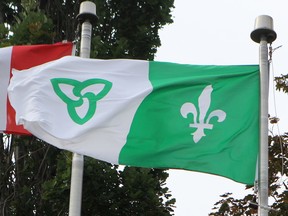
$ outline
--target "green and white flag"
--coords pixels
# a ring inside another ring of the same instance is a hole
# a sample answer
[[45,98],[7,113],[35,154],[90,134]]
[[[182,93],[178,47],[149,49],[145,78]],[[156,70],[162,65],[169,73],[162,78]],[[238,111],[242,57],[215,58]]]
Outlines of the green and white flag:
[[140,60],[94,60],[70,56],[26,70],[20,71],[15,70],[8,89],[10,102],[16,111],[16,124],[23,124],[26,129],[39,138],[57,147],[112,163],[143,167],[164,168],[176,168],[204,172],[227,177],[236,181],[248,184],[253,184],[255,178],[259,139],[259,67],[254,65],[234,66],[206,66],[144,61]]

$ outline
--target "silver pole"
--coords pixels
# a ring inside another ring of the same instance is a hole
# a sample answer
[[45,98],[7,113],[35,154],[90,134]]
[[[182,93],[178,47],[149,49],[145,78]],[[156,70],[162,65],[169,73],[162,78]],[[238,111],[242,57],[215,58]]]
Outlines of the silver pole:
[[[83,178],[84,156],[79,154],[75,153],[74,152],[72,161],[71,182],[70,192],[69,209],[69,216],[80,216],[81,214],[82,192]],[[90,58],[91,39],[92,31],[92,26],[91,22],[95,22],[97,20],[96,11],[96,6],[93,2],[87,1],[83,1],[80,6],[80,12],[77,18],[82,25],[81,35],[80,52],[80,57],[86,58]]]
[[268,54],[267,41],[266,37],[262,37],[260,44],[259,50],[260,54],[260,60],[259,64],[260,68],[260,82],[261,102],[260,123],[261,121],[260,128],[260,144],[259,167],[259,197],[258,216],[264,216],[268,215],[268,210],[260,207],[268,207],[268,149],[268,93],[269,75]]
[[269,209],[268,202],[268,189],[269,185],[268,176],[268,106],[269,84],[269,70],[268,53],[268,49],[267,44],[271,43],[275,40],[277,36],[273,29],[273,19],[269,16],[263,15],[256,18],[255,25],[255,30],[251,34],[251,39],[256,42],[260,43],[259,50],[259,56],[260,78],[260,93],[261,97],[260,101],[260,139],[258,169],[258,177],[259,175],[258,184],[258,216],[268,216]]
[[89,20],[82,22],[81,38],[80,47],[80,57],[85,58],[90,58],[91,40],[92,29],[92,25]]
[[82,155],[75,153],[73,155],[72,164],[71,181],[70,192],[69,211],[69,216],[80,216],[81,214],[82,191],[83,173],[84,159],[83,155]]

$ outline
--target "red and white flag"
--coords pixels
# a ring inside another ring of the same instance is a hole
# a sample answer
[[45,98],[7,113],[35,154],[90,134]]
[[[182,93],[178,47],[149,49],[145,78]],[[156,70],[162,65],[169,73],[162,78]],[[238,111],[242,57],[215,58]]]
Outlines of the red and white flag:
[[59,43],[51,45],[50,44],[40,45],[35,45],[13,46],[2,48],[0,48],[0,132],[12,133],[19,134],[31,134],[21,126],[15,124],[15,112],[10,103],[7,96],[7,90],[12,73],[11,72],[12,68],[19,70],[27,69],[44,63],[58,59],[64,56],[71,55],[72,51],[73,44],[69,42],[70,43]]

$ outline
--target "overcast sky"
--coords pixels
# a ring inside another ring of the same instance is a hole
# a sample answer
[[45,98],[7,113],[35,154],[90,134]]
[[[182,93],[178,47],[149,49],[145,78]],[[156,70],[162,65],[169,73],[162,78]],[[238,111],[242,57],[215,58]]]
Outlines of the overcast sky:
[[[276,50],[273,54],[273,73],[277,76],[288,73],[288,6],[287,0],[276,0],[272,1],[264,0],[209,0],[193,1],[175,0],[175,8],[173,12],[174,23],[164,27],[160,34],[162,45],[159,49],[155,60],[189,64],[214,65],[229,65],[258,64],[259,55],[258,51],[259,45],[250,39],[250,34],[254,27],[255,18],[261,15],[270,15],[274,21],[274,29],[278,36],[276,40],[272,45],[274,49],[282,44],[282,47]],[[246,194],[245,185],[237,183],[225,178],[206,174],[187,171],[175,170],[171,170],[168,185],[173,195],[177,199],[175,216],[204,216],[209,214],[214,203],[220,199],[219,195],[223,194],[227,192],[232,192],[237,198],[241,198]],[[273,102],[273,95],[270,95],[269,104],[269,113],[275,116],[275,105],[277,113],[280,118],[280,131],[288,131],[287,120],[287,103],[288,95],[283,94],[276,92],[276,106]],[[277,132],[274,127],[274,133],[277,134]]]

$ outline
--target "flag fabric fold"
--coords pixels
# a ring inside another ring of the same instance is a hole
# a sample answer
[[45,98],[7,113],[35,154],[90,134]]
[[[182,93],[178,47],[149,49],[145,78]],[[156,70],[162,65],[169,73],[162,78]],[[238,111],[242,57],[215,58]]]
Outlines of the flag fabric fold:
[[15,46],[0,48],[0,131],[8,133],[21,134],[31,134],[21,126],[15,124],[15,111],[11,106],[7,97],[7,89],[10,79],[11,75],[11,69],[14,68],[20,70],[26,69],[45,63],[49,61],[55,60],[61,57],[72,54],[72,43],[68,42],[69,43],[59,43],[51,45],[50,44],[36,45],[29,45]]
[[106,60],[86,59],[70,56],[22,71],[15,70],[8,89],[10,102],[16,111],[16,123],[22,125],[34,135],[57,147],[112,163],[143,167],[184,169],[220,175],[245,184],[253,184],[255,178],[259,139],[259,68],[255,65],[229,66],[217,66],[185,65],[180,64],[137,60]]

